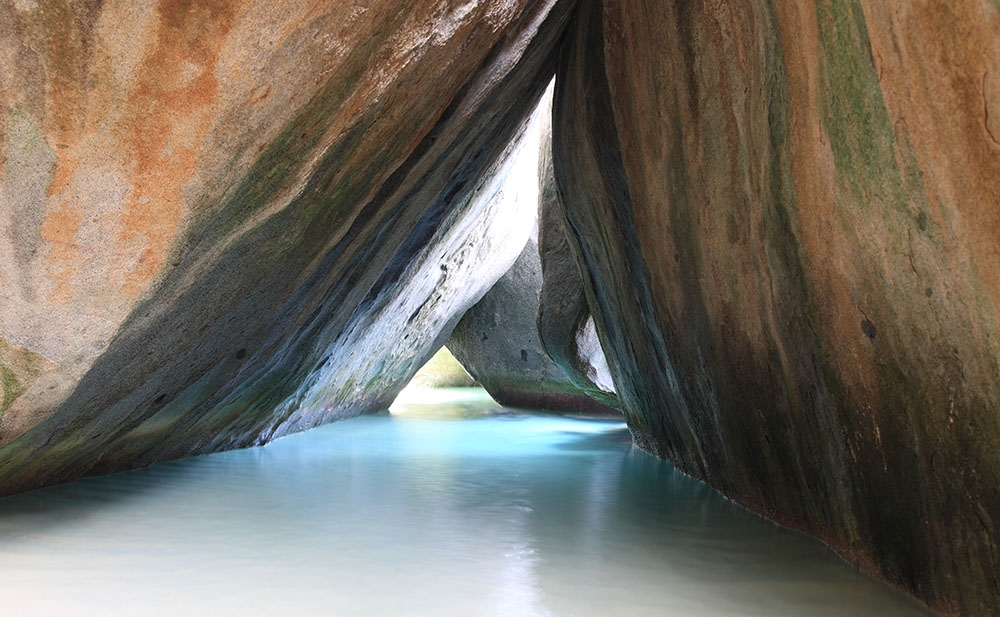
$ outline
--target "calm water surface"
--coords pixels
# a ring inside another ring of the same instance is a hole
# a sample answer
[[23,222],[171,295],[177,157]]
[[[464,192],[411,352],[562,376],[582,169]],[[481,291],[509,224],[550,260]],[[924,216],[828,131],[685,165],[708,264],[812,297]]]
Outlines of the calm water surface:
[[365,416],[283,439],[264,447],[160,464],[149,469],[86,480],[0,501],[0,614],[13,616],[200,615],[462,616],[826,616],[879,617],[932,615],[909,598],[856,572],[818,542],[776,527],[742,510],[663,462],[632,447],[625,425],[617,421],[572,419],[499,408],[480,391],[409,392],[407,402],[394,406],[392,415]]

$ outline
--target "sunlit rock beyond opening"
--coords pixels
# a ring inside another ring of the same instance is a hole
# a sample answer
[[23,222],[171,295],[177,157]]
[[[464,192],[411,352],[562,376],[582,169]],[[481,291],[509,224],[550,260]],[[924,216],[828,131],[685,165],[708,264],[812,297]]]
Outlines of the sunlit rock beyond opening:
[[[547,113],[540,125],[539,150],[524,153],[523,165],[518,165],[516,178],[523,186],[536,188],[537,216],[523,249],[510,268],[478,303],[467,311],[448,340],[447,347],[472,377],[488,391],[495,400],[507,406],[619,415],[614,386],[584,293],[579,264],[569,248],[562,204],[559,200],[552,168],[551,145],[551,124]],[[550,104],[547,95],[541,105]]]
[[479,384],[472,378],[446,347],[442,347],[420,368],[401,393],[413,388],[453,388],[474,387]]

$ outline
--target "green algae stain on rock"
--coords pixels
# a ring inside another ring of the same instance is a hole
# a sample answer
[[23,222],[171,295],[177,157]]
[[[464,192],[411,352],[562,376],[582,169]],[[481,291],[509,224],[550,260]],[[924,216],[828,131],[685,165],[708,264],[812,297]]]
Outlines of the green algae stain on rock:
[[[14,161],[28,159],[28,154],[39,148],[44,146],[43,136],[35,119],[26,111],[21,106],[7,109],[10,129],[7,136],[7,153],[12,156]],[[11,168],[11,160],[6,163]]]
[[0,185],[0,192],[8,201],[13,220],[18,222],[11,227],[15,259],[21,264],[26,263],[35,252],[40,236],[48,190],[57,161],[56,153],[45,141],[37,119],[20,107],[8,108],[8,128],[4,145],[6,186]]
[[0,418],[7,411],[19,395],[22,393],[23,389],[17,381],[12,371],[6,367],[0,366]]
[[[863,208],[880,205],[909,214],[920,231],[927,231],[926,201],[919,184],[920,172],[911,146],[903,135],[901,142],[895,132],[883,96],[863,11],[857,0],[827,0],[817,5],[818,26],[824,53],[824,73],[821,85],[824,91],[823,106],[824,123],[841,181],[849,187],[858,205]],[[899,158],[904,162],[906,170],[899,169]],[[921,205],[917,207],[912,198],[916,198]]]
[[22,395],[41,374],[51,367],[51,363],[42,356],[38,354],[17,346],[0,338],[0,419],[8,411],[18,397]]
[[818,26],[824,53],[822,82],[824,123],[841,184],[848,189],[857,207],[865,211],[874,208],[881,210],[883,218],[893,214],[903,214],[907,219],[891,221],[900,225],[894,232],[901,234],[911,230],[930,238],[935,237],[936,223],[928,214],[929,206],[918,161],[904,127],[894,127],[884,99],[863,11],[858,0],[827,0],[817,5]]
[[866,189],[874,188],[880,173],[894,168],[893,147],[894,140],[890,121],[876,73],[863,12],[856,0],[828,0],[817,5],[820,36],[825,54],[825,90],[824,107],[825,123],[837,167],[843,177],[853,183],[859,197],[866,196]]

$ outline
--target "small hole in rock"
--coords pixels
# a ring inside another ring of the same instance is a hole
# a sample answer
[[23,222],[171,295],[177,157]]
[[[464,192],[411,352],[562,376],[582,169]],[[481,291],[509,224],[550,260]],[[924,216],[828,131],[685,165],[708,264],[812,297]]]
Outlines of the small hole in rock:
[[863,319],[861,322],[861,328],[862,332],[872,340],[876,339],[876,330],[875,326],[872,322],[867,319]]

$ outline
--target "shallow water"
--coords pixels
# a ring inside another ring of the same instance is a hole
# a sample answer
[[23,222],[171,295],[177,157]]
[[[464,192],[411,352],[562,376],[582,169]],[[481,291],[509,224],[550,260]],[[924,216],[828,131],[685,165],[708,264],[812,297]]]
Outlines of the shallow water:
[[10,616],[123,615],[545,616],[918,616],[931,614],[909,598],[855,571],[819,543],[754,517],[663,462],[632,447],[625,426],[619,421],[557,417],[498,408],[480,391],[408,392],[409,402],[394,406],[393,415],[364,416],[282,439],[264,447],[165,463],[144,470],[89,479],[0,501],[0,612]]

